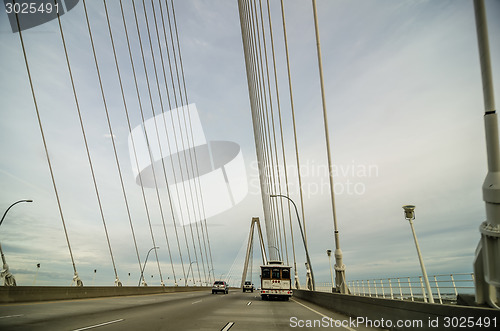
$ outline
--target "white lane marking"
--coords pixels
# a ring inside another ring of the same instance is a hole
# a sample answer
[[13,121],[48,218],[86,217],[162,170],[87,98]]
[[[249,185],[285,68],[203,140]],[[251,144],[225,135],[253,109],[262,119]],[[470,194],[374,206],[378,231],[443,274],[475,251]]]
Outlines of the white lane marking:
[[[293,299],[290,300],[310,310],[311,311],[316,313],[322,316],[330,319],[330,318],[335,322],[336,320],[315,310],[314,309],[307,306]],[[357,330],[350,328],[351,327],[341,326],[344,328],[351,331],[357,331]]]
[[202,300],[198,300],[198,301],[193,302],[190,304],[194,304],[202,302]]
[[0,319],[7,318],[16,317],[20,317],[24,315],[9,315],[7,316],[0,316]]
[[222,331],[228,331],[234,324],[234,322],[228,322],[223,329],[220,330]]
[[251,305],[252,302],[248,302],[247,305],[247,306]]
[[90,329],[95,328],[102,326],[111,324],[123,321],[125,319],[120,319],[118,320],[117,320],[106,322],[99,324],[90,326],[77,329],[73,330],[74,331],[81,331]]

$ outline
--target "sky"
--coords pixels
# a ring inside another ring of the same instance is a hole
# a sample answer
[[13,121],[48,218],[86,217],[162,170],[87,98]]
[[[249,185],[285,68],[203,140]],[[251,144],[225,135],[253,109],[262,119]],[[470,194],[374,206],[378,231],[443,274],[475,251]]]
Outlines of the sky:
[[[416,204],[415,227],[428,275],[472,272],[474,253],[480,237],[479,226],[486,218],[480,188],[487,172],[483,122],[484,107],[472,0],[428,1],[335,1],[317,1],[331,148],[333,161],[337,218],[348,280],[420,275],[420,269],[410,228],[400,206]],[[206,140],[232,142],[240,145],[248,192],[237,204],[207,219],[215,276],[239,284],[252,216],[264,220],[237,1],[174,1],[189,103],[195,103]],[[33,199],[33,203],[20,203],[10,210],[0,228],[0,242],[10,269],[19,285],[71,285],[73,270],[44,150],[18,33],[13,33],[6,12],[0,12],[0,115],[0,211],[21,199]],[[113,285],[114,275],[76,109],[57,20],[22,31],[31,75],[77,270],[85,285]],[[329,190],[326,149],[311,1],[287,0],[285,10],[303,186],[306,233],[316,282],[328,282],[331,276],[326,250],[335,248]],[[116,166],[83,8],[82,1],[61,17],[73,76],[117,271],[123,285],[136,285],[140,272]],[[140,186],[136,182],[128,142],[129,136],[102,1],[86,1],[113,132],[141,260],[153,246]],[[278,64],[278,79],[282,108],[285,151],[289,173],[290,197],[298,203],[299,199],[279,1],[270,1]],[[119,6],[109,0],[109,12],[132,128],[142,124]],[[166,286],[174,282],[155,189],[145,188],[162,272]],[[500,21],[493,19],[500,14],[500,1],[486,1],[495,97],[500,101]],[[177,278],[182,278],[171,213],[165,188],[159,188]],[[305,283],[305,254],[294,222],[294,230],[299,278]],[[150,256],[145,271],[149,285],[160,285],[157,262]],[[123,1],[127,24],[134,22],[131,2]],[[252,280],[257,283],[258,250],[255,246]],[[144,75],[139,72],[140,96],[147,100]],[[142,59],[135,46],[133,56],[139,67]],[[294,263],[288,234],[288,263]],[[153,117],[150,107],[144,106],[145,120]],[[131,43],[137,45],[137,32],[131,28]],[[190,264],[183,250],[186,270]]]

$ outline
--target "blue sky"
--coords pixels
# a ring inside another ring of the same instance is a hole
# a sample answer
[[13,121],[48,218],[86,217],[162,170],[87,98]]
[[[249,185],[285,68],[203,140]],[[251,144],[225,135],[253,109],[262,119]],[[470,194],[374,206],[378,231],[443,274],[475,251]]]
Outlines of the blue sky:
[[[474,252],[479,239],[478,227],[485,217],[481,186],[487,170],[482,115],[484,109],[472,1],[449,1],[318,1],[319,20],[332,153],[338,175],[335,179],[338,223],[348,279],[418,275],[420,270],[411,233],[400,206],[407,204],[417,205],[415,226],[428,273],[471,272]],[[245,245],[252,216],[263,216],[258,180],[255,150],[238,12],[236,1],[189,1],[174,1],[190,102],[196,103],[207,140],[224,140],[239,143],[245,163],[249,193],[240,204],[207,220],[216,276],[230,272],[232,280],[239,278],[243,260],[240,248]],[[0,211],[15,201],[29,197],[34,203],[14,206],[0,228],[0,242],[12,271],[20,285],[32,285],[37,263],[41,263],[37,285],[69,285],[73,274],[41,139],[18,36],[11,31],[5,12],[0,13],[0,99],[2,103],[0,127],[0,186]],[[46,138],[77,267],[84,284],[112,285],[114,278],[88,165],[57,24],[55,20],[23,32]],[[317,283],[330,278],[326,249],[334,249],[333,226],[329,196],[326,155],[311,3],[307,1],[285,1],[285,6],[305,199],[304,203],[308,240]],[[140,275],[120,186],[88,36],[82,2],[61,17],[86,132],[119,275],[124,283],[135,284]],[[127,145],[128,132],[101,1],[87,1],[92,28],[100,32],[94,35],[110,115],[142,260],[151,244],[140,188],[135,183]],[[279,2],[271,1],[276,45],[287,164],[295,170],[295,161],[279,8]],[[118,7],[110,2],[109,11],[133,128],[141,123]],[[500,42],[499,1],[486,1],[496,100],[500,100]],[[163,274],[169,286],[173,281],[154,191],[147,189],[155,236],[161,240],[159,254]],[[300,280],[305,281],[303,248],[296,246]],[[152,284],[159,284],[158,270],[151,259],[145,273],[153,276]],[[173,251],[173,225],[167,217],[167,228]],[[133,19],[130,3],[123,1],[128,21]],[[290,174],[290,187],[297,187],[296,175]],[[299,202],[296,190],[290,196]],[[147,93],[141,84],[142,97]],[[133,59],[141,60],[136,51]]]

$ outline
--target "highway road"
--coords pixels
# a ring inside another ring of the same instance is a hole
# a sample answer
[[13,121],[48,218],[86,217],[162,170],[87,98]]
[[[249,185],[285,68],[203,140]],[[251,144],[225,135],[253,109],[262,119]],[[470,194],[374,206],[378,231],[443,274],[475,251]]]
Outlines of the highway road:
[[[239,290],[233,289],[227,294],[213,294],[209,291],[106,298],[87,299],[30,303],[8,304],[0,304],[0,330],[145,330],[255,330],[280,330],[305,329],[308,323],[316,323],[318,329],[353,330],[367,330],[368,328],[348,324],[349,318],[330,311],[305,301],[293,298],[289,301],[262,301],[257,293],[243,293]],[[335,327],[335,321],[339,324],[343,319],[347,328]]]

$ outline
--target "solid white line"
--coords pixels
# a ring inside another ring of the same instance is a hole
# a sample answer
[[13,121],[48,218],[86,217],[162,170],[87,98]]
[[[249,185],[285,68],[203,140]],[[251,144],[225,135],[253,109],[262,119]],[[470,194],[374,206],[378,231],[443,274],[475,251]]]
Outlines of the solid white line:
[[[309,307],[293,299],[290,300],[318,314],[322,316],[330,319],[330,318],[335,322],[336,320],[317,311],[312,308]],[[340,326],[348,330],[353,331],[358,331],[349,327],[344,326]]]
[[17,317],[24,316],[22,315],[9,315],[7,316],[0,316],[0,319],[6,318]]
[[234,324],[234,322],[228,322],[226,325],[221,331],[226,331],[230,329]]
[[99,324],[86,327],[73,330],[74,331],[81,331],[90,329],[95,328],[102,326],[111,324],[123,321],[125,319],[121,319],[117,320],[106,322]]
[[198,301],[193,302],[190,304],[194,304],[202,302],[202,300],[198,300]]

